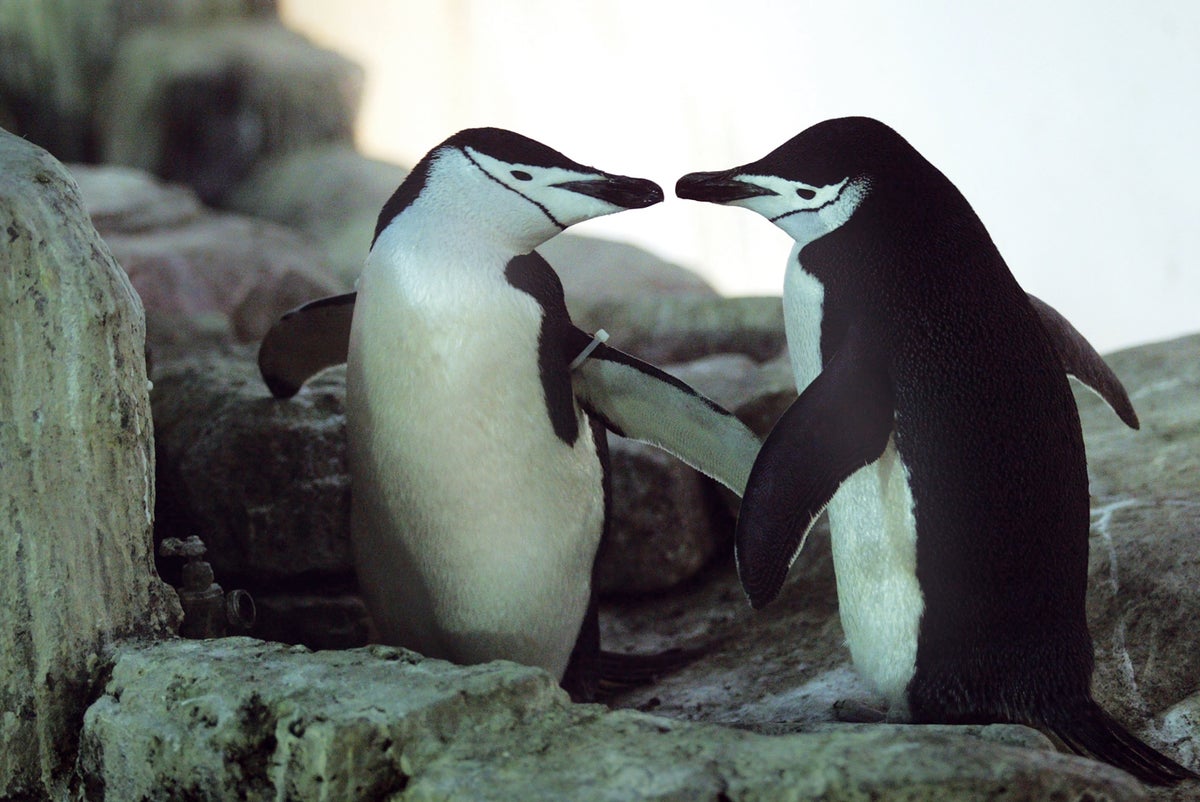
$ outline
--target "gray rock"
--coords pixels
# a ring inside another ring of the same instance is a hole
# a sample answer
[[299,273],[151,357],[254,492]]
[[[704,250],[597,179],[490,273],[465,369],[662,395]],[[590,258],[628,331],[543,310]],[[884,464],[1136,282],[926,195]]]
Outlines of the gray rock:
[[360,155],[347,143],[335,142],[286,153],[263,162],[220,201],[223,207],[246,214],[271,220],[305,233],[325,250],[331,270],[343,291],[351,290],[360,273],[370,245],[381,208],[408,173],[404,168]]
[[557,236],[540,246],[538,250],[555,269],[561,278],[570,308],[602,301],[626,301],[647,296],[686,295],[713,298],[718,294],[707,282],[694,272],[666,261],[640,248],[629,244],[567,233]]
[[132,166],[190,185],[204,201],[212,203],[230,191],[260,160],[324,142],[350,142],[361,91],[362,70],[331,51],[322,50],[276,22],[237,21],[200,26],[165,26],[144,29],[121,41],[96,112],[102,161]]
[[275,0],[190,0],[184,4],[175,0],[109,0],[99,3],[88,0],[57,0],[52,4],[37,0],[6,0],[0,7],[0,98],[7,99],[14,126],[0,125],[51,151],[59,160],[76,161],[91,158],[92,121],[95,95],[110,68],[117,42],[134,30],[154,24],[189,24],[216,19],[275,15]]
[[1145,798],[1137,783],[1116,770],[1069,756],[999,744],[961,732],[879,727],[771,737],[587,705],[572,705],[545,672],[504,662],[464,668],[389,648],[317,653],[241,639],[131,647],[118,651],[105,694],[86,712],[79,766],[92,798],[291,799],[667,800],[726,799],[974,799],[1009,800]]
[[610,435],[611,473],[611,520],[609,534],[598,553],[595,577],[600,594],[643,594],[668,590],[694,577],[720,551],[731,543],[733,521],[717,509],[714,491],[706,477],[656,447]]
[[80,717],[92,697],[100,652],[116,638],[167,632],[178,623],[178,602],[155,574],[151,550],[154,454],[144,357],[144,324],[139,299],[88,220],[72,176],[45,151],[0,130],[0,296],[0,377],[0,596],[0,798],[67,798]]
[[683,295],[640,296],[619,301],[575,302],[569,308],[576,324],[590,332],[603,327],[611,336],[611,344],[655,364],[675,364],[721,353],[741,353],[761,362],[777,357],[786,348],[781,300],[777,297],[749,297],[727,298],[689,294]]
[[260,379],[251,350],[238,348],[229,353],[212,352],[156,365],[152,400],[159,465],[156,533],[159,538],[198,535],[209,548],[207,557],[223,587],[244,587],[254,594],[282,587],[351,582],[353,570],[348,535],[350,489],[344,429],[344,369],[331,370],[313,380],[297,397],[284,401],[272,398]]
[[[145,172],[119,167],[84,167],[73,167],[95,225],[136,288],[150,316],[170,319],[173,327],[195,330],[209,325],[195,323],[197,318],[216,316],[227,318],[233,336],[243,342],[257,342],[281,313],[311,299],[340,291],[340,286],[329,274],[324,255],[309,241],[289,229],[262,220],[207,210],[186,187],[162,183]],[[151,346],[166,345],[151,337]]]

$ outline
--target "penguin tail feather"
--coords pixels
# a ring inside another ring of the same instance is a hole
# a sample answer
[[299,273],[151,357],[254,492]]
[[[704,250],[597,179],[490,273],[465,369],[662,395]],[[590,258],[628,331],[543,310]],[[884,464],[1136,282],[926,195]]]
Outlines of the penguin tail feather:
[[1073,752],[1108,763],[1125,771],[1147,784],[1159,786],[1174,785],[1182,781],[1200,779],[1200,775],[1167,757],[1139,739],[1090,699],[1086,703],[1058,721],[1046,722],[1046,726]]
[[698,659],[704,652],[699,649],[672,648],[661,652],[650,654],[629,654],[601,651],[599,657],[600,694],[607,696],[612,696],[629,689],[652,684],[663,676],[676,672]]

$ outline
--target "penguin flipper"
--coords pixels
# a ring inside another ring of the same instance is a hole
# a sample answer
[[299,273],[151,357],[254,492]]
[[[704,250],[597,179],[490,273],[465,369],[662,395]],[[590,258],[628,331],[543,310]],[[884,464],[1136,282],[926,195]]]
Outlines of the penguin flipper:
[[572,371],[573,390],[580,404],[616,434],[649,443],[663,449],[741,495],[761,444],[760,439],[734,415],[669,374],[618,349],[594,343],[591,335],[573,327],[572,353],[594,345],[592,353]]
[[1079,754],[1097,759],[1122,769],[1148,784],[1161,786],[1172,785],[1185,780],[1199,780],[1200,775],[1162,754],[1132,734],[1093,701],[1089,699],[1075,708],[1073,714],[1063,715],[1059,720],[1047,721],[1045,725],[1070,749]]
[[356,297],[355,292],[313,300],[286,313],[269,329],[260,346],[258,360],[261,376],[273,395],[278,398],[289,398],[295,395],[307,380],[323,369],[347,361],[350,329]]
[[1140,422],[1124,387],[1108,365],[1085,338],[1054,308],[1032,295],[1026,295],[1053,344],[1066,373],[1073,376],[1100,396],[1127,426],[1135,430],[1140,428]]
[[735,533],[735,555],[741,583],[754,609],[761,609],[777,595],[813,524],[846,478],[882,456],[894,427],[894,398],[886,368],[858,327],[852,327],[842,344],[818,376],[778,420],[764,444],[753,467],[740,510]]

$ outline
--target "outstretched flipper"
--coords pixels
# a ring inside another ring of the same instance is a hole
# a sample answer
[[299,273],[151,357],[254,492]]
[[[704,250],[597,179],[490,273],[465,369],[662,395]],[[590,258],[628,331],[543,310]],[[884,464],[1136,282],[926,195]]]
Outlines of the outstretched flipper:
[[859,326],[854,326],[823,370],[776,423],[755,461],[742,503],[735,536],[735,553],[741,583],[755,610],[774,600],[816,519],[847,477],[882,456],[894,427],[894,399],[886,368]]
[[356,293],[345,294],[318,299],[285,313],[269,330],[260,345],[258,360],[261,375],[274,397],[287,398],[295,395],[307,380],[323,369],[346,361]]
[[1146,783],[1154,785],[1173,785],[1184,780],[1198,780],[1200,776],[1141,741],[1089,698],[1063,712],[1057,720],[1046,721],[1045,725],[1069,748],[1076,753],[1094,758],[1118,767]]
[[616,434],[655,445],[742,495],[761,443],[760,439],[733,415],[676,378],[622,351],[593,341],[592,336],[576,328],[573,332],[571,352],[581,353],[590,346],[594,349],[572,372],[573,391],[580,404]]
[[1058,354],[1061,363],[1066,373],[1073,376],[1100,396],[1128,427],[1136,430],[1140,428],[1140,423],[1130,400],[1121,382],[1087,340],[1059,313],[1049,305],[1032,295],[1026,295],[1037,313]]

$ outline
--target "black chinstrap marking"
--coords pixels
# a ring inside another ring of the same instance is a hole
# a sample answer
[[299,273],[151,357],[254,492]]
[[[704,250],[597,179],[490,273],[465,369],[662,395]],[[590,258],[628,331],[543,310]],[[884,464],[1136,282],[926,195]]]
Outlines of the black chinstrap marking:
[[484,174],[488,178],[507,190],[511,191],[535,206],[557,227],[563,232],[568,227],[557,220],[544,204],[542,204],[521,192],[517,189],[506,184],[493,175],[485,169],[474,159],[466,148],[462,147],[460,150],[468,160]]

